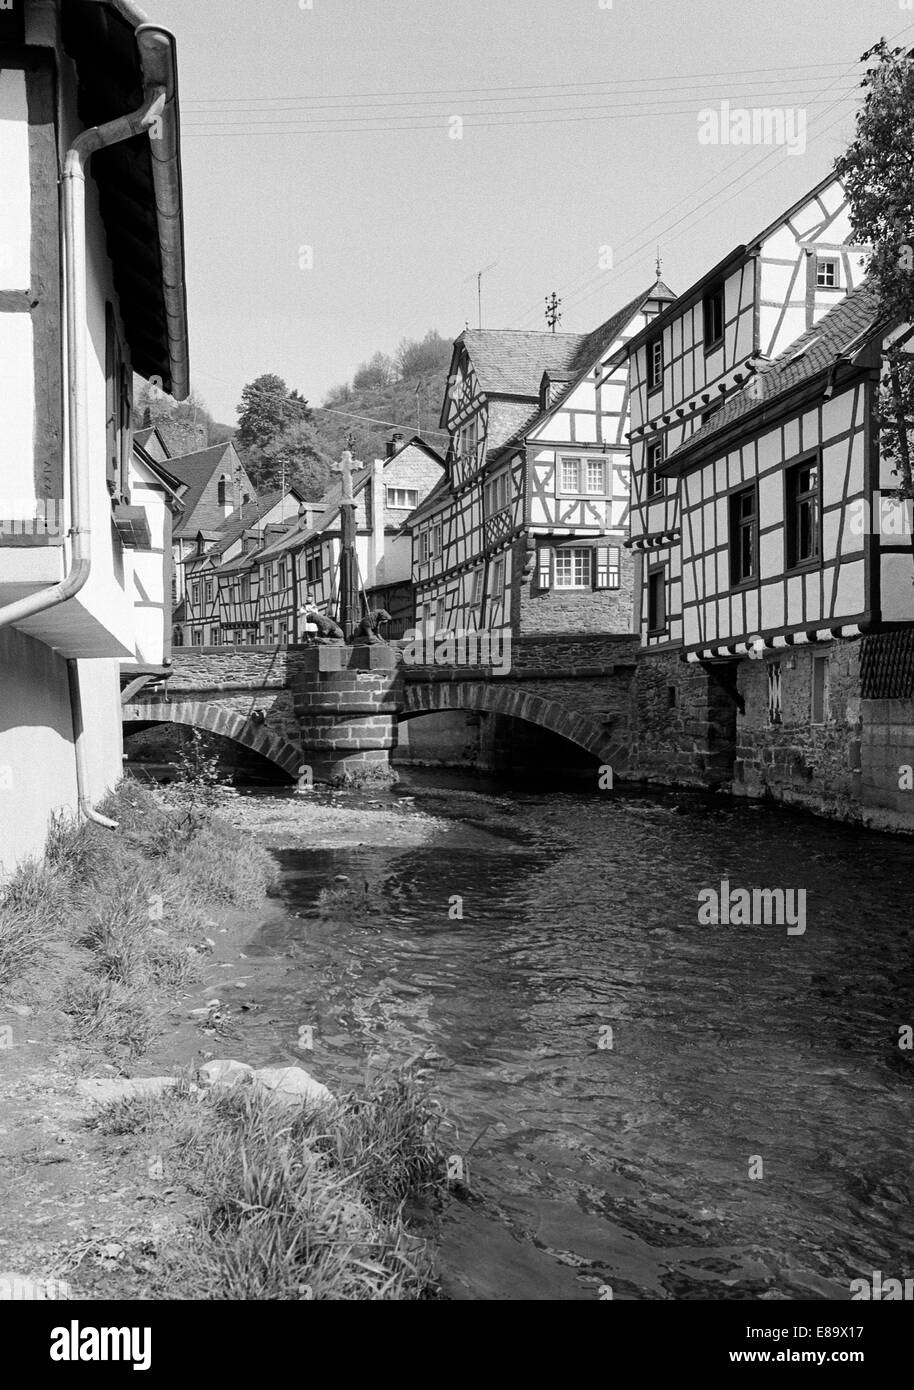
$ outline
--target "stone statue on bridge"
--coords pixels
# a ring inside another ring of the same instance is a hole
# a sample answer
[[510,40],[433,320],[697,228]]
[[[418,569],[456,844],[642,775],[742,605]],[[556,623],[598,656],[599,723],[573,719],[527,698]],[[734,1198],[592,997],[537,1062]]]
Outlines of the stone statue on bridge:
[[300,612],[304,625],[316,628],[316,636],[313,640],[323,644],[328,643],[338,644],[344,642],[344,635],[343,631],[336,622],[322,614],[313,604],[305,604]]
[[380,624],[392,621],[391,615],[384,609],[371,610],[360,622],[353,637],[353,645],[373,644],[386,644],[384,639],[379,632]]

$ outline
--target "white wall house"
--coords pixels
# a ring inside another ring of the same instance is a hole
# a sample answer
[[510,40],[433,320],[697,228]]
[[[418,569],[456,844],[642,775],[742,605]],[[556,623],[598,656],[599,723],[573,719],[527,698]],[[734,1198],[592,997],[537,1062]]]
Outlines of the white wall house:
[[0,11],[0,182],[0,496],[0,878],[25,856],[41,853],[51,813],[87,814],[120,776],[122,746],[119,693],[120,663],[162,663],[167,503],[148,469],[132,459],[131,390],[134,371],[181,399],[188,393],[188,372],[175,40],[124,0],[23,0]]

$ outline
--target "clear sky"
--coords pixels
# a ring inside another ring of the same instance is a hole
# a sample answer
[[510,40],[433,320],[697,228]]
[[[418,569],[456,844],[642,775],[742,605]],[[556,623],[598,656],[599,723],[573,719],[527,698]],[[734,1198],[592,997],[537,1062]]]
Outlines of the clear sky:
[[[853,131],[862,53],[881,36],[914,42],[914,12],[901,0],[442,0],[310,0],[169,0],[142,0],[151,18],[173,29],[179,45],[192,373],[194,385],[218,419],[232,424],[242,385],[264,372],[277,372],[315,404],[371,354],[435,328],[448,338],[477,323],[476,272],[483,267],[483,324],[488,327],[543,327],[543,298],[554,289],[563,299],[561,330],[587,331],[652,282],[658,241],[666,283],[679,293],[733,246],[751,236],[825,174]],[[699,112],[728,101],[732,108],[785,107],[806,112],[805,148],[699,143]]]

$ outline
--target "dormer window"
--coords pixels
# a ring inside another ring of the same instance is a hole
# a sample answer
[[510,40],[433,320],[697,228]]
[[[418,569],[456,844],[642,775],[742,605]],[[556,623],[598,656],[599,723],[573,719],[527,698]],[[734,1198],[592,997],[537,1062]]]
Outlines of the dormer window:
[[706,295],[703,301],[703,337],[705,350],[718,346],[724,339],[724,289],[722,284]]
[[663,347],[662,336],[659,335],[649,341],[647,347],[647,370],[648,390],[653,391],[661,387],[663,372]]

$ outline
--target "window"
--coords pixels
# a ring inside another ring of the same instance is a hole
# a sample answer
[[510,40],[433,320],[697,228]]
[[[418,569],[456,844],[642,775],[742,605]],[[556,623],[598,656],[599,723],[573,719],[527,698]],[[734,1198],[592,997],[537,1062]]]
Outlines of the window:
[[703,301],[703,338],[705,348],[717,345],[724,339],[724,291],[723,286],[719,286],[705,297]]
[[586,493],[593,495],[601,495],[605,493],[605,465],[603,459],[587,459],[586,464]]
[[285,558],[279,561],[279,585],[282,590],[286,588],[288,576],[287,561]]
[[601,545],[596,547],[596,569],[595,588],[600,589],[617,589],[620,585],[620,548],[616,546]]
[[662,337],[658,336],[650,341],[647,346],[647,364],[648,390],[653,391],[661,386],[663,373],[663,348]]
[[434,528],[432,539],[432,554],[436,557],[441,557],[443,550],[442,540],[443,532],[442,523],[437,523]]
[[320,553],[307,557],[306,566],[306,579],[309,584],[316,584],[320,582],[321,578],[321,558]]
[[274,625],[272,621],[265,624],[265,643],[269,645],[274,644]]
[[240,596],[242,601],[250,601],[251,595],[251,587],[250,576],[242,576],[240,583]]
[[664,631],[666,627],[666,611],[665,570],[662,566],[650,571],[648,575],[648,630],[652,633]]
[[227,504],[228,496],[228,487],[230,480],[227,475],[224,474],[219,477],[217,488],[217,499],[218,505],[223,507]]
[[756,576],[757,533],[758,513],[756,488],[753,486],[732,494],[729,500],[729,537],[730,585],[744,584]]
[[418,489],[388,487],[386,491],[387,501],[387,507],[393,509],[402,509],[413,510],[418,504]]
[[430,534],[428,530],[425,530],[419,534],[419,559],[420,563],[425,563],[429,560],[430,554]]
[[563,492],[571,492],[575,493],[579,491],[579,479],[580,465],[577,459],[562,458],[561,463],[561,488]]
[[207,604],[212,603],[214,595],[214,588],[213,581],[206,581],[204,590],[205,596],[205,601]]
[[198,628],[194,628],[192,631],[192,637],[191,641],[193,646],[199,646],[203,645],[202,633],[202,629]]
[[480,568],[473,572],[472,581],[472,589],[470,602],[473,607],[478,606],[482,599],[484,574],[482,569]]
[[212,626],[209,628],[208,641],[209,646],[216,646],[220,645],[220,639],[221,635],[219,626]]
[[265,590],[267,594],[273,594],[273,574],[272,565],[268,565],[264,568]]
[[495,600],[501,598],[504,582],[504,560],[502,556],[492,561],[490,599]]
[[199,582],[195,582],[192,586],[192,603],[195,608],[199,607],[201,599],[201,586]]
[[819,555],[819,467],[816,459],[810,459],[797,464],[786,470],[785,478],[786,498],[787,567],[792,568],[814,561]]
[[475,466],[477,460],[479,436],[479,421],[478,416],[474,416],[465,424],[459,427],[456,435],[455,446],[458,457],[465,457]]
[[665,451],[663,438],[650,442],[647,447],[647,496],[651,497],[659,495],[664,492],[665,479],[659,474],[660,467],[664,460]]
[[435,613],[435,627],[436,633],[445,630],[446,620],[446,610],[445,599],[442,597],[437,599]]
[[288,622],[285,620],[281,620],[279,624],[279,641],[281,645],[288,645]]
[[554,581],[556,589],[588,588],[592,587],[592,563],[593,553],[590,548],[575,547],[556,550],[554,560]]
[[816,287],[834,289],[839,288],[838,263],[837,258],[823,257],[816,257]]
[[509,501],[509,474],[506,470],[491,478],[486,485],[486,506],[487,514],[491,515],[507,506]]
[[768,706],[768,716],[770,724],[782,724],[781,662],[769,662],[767,668]]
[[830,716],[829,705],[829,665],[828,656],[813,656],[812,687],[812,700],[811,723],[816,724],[823,724],[827,722]]

